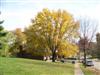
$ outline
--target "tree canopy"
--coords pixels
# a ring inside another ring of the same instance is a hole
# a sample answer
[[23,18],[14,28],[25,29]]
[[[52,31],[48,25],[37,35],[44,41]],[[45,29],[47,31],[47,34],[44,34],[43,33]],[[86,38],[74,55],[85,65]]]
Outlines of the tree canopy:
[[58,54],[62,56],[63,55],[70,55],[74,54],[74,52],[76,53],[78,49],[73,41],[78,37],[79,22],[75,21],[71,14],[64,10],[60,10],[56,11],[53,10],[51,11],[47,9],[43,9],[42,11],[38,13],[36,17],[33,20],[32,18],[32,23],[27,29],[26,27],[25,33],[27,37],[27,46],[28,51],[32,52],[34,53],[35,51],[43,54],[43,55],[47,54],[51,54],[52,56],[52,61],[54,62],[56,58],[57,52],[59,52]]

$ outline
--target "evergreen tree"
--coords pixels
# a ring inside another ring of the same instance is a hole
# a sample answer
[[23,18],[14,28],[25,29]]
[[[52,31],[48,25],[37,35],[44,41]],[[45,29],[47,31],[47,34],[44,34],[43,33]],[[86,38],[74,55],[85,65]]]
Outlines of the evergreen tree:
[[2,24],[4,21],[3,19],[1,22],[0,20],[0,54],[1,56],[3,52],[5,54],[3,50],[5,50],[6,46],[5,38],[2,38],[6,36],[7,32],[5,32],[3,27]]

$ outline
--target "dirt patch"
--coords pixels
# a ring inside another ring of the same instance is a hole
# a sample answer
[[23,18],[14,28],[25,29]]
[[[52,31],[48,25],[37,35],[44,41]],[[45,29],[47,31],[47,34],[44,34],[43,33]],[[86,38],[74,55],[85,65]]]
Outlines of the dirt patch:
[[93,71],[96,75],[100,75],[100,70],[97,69],[93,67],[88,67],[89,70]]

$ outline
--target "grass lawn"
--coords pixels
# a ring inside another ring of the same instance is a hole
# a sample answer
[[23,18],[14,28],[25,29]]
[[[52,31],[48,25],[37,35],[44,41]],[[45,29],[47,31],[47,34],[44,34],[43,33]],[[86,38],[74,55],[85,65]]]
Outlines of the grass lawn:
[[0,75],[74,75],[74,65],[70,63],[54,63],[42,61],[36,60],[27,59],[15,58],[10,58],[0,57]]
[[85,75],[95,75],[97,74],[93,72],[95,71],[93,71],[89,68],[88,67],[84,68],[84,66],[82,64],[80,65],[82,70]]

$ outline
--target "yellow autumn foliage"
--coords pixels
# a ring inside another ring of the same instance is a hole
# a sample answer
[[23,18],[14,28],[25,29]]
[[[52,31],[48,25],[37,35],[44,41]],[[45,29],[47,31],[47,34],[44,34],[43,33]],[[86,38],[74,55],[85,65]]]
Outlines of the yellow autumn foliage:
[[[35,47],[35,50],[51,50],[49,51],[53,54],[54,51],[55,53],[57,49],[58,50],[58,54],[61,55],[68,56],[72,56],[76,54],[78,50],[78,47],[74,44],[69,41],[70,38],[70,40],[72,39],[76,39],[78,33],[79,25],[74,19],[72,15],[66,11],[64,10],[60,10],[60,9],[56,11],[54,10],[50,11],[49,9],[44,9],[40,12],[39,12],[35,18],[35,19],[32,20],[32,24],[28,29],[27,27],[26,34],[28,39],[27,42],[29,44],[26,44],[32,47],[29,47],[29,50],[33,50],[33,52]],[[39,45],[36,45],[37,44]]]

